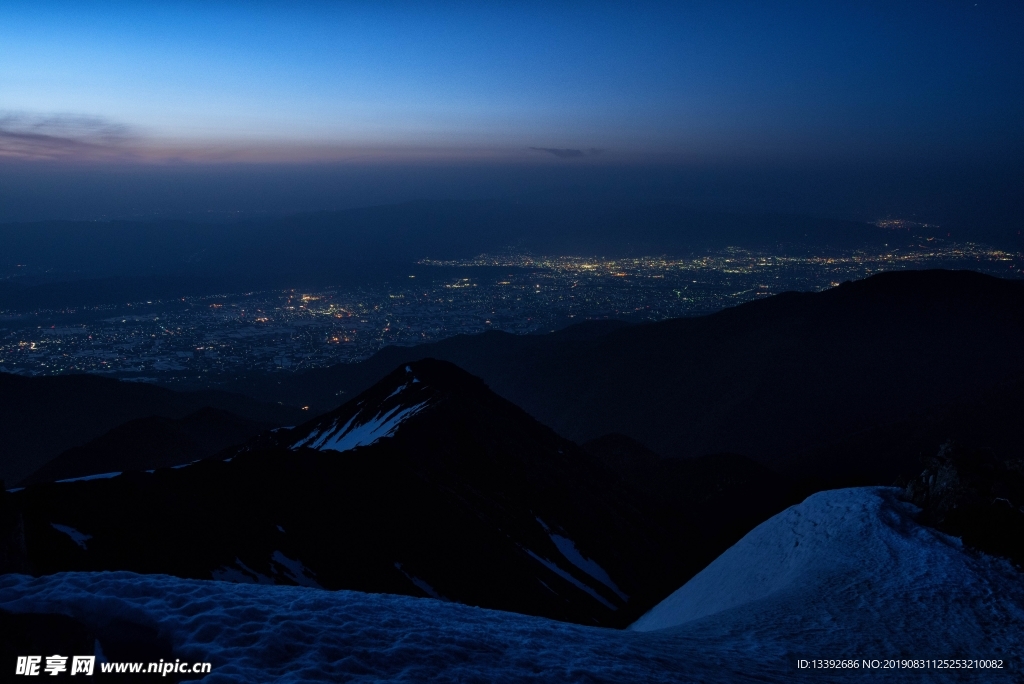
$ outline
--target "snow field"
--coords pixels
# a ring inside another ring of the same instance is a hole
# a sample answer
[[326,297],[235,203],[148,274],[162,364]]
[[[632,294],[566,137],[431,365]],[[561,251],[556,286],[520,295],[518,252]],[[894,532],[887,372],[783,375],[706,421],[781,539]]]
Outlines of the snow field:
[[[21,575],[0,576],[0,608],[17,612],[61,612],[96,626],[117,617],[154,626],[170,638],[182,660],[214,662],[214,671],[203,682],[654,682],[1022,682],[1020,656],[1024,651],[1024,577],[1006,561],[964,551],[958,541],[914,523],[914,510],[887,487],[824,491],[764,522],[626,631],[588,627],[427,599],[297,587],[239,584],[126,573],[65,573],[37,579]],[[1002,658],[1004,670],[797,670],[797,659]]]

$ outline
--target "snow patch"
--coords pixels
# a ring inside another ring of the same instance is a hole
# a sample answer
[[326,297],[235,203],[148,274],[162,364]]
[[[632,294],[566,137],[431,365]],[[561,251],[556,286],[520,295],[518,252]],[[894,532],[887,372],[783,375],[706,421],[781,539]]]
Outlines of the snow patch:
[[617,610],[616,606],[612,604],[591,588],[549,560],[538,555],[528,549],[524,549],[527,554],[556,574],[586,593],[611,610]]
[[123,471],[117,471],[73,478],[58,480],[54,482],[59,483],[70,483],[84,481],[114,478],[121,475]]
[[181,469],[187,467],[196,463],[201,462],[199,461],[203,459],[198,459],[191,462],[184,464],[173,466],[172,465],[171,469]]
[[287,577],[300,586],[322,589],[321,585],[312,578],[313,573],[306,568],[301,561],[289,558],[279,551],[275,551],[272,557],[272,561],[283,568]]
[[409,384],[403,384],[397,388],[383,400],[385,401],[399,394],[407,388]]
[[427,582],[409,573],[404,570],[401,563],[396,562],[394,565],[410,582],[433,599],[444,601],[449,601],[451,600],[440,594]]
[[575,543],[567,537],[552,533],[543,520],[538,517],[536,519],[548,535],[561,554],[576,567],[611,590],[624,601],[628,601],[629,597],[623,592],[618,587],[605,570],[595,561],[582,555],[576,547]]
[[551,533],[550,537],[563,556],[578,568],[610,589],[624,601],[628,601],[628,595],[621,591],[607,573],[596,561],[583,557],[574,544],[569,538]]
[[253,570],[247,566],[240,559],[236,557],[234,564],[236,567],[228,566],[212,571],[212,576],[214,580],[234,583],[247,584],[273,585],[274,581],[269,577]]
[[352,417],[340,428],[323,432],[315,431],[305,438],[292,445],[292,449],[307,446],[314,449],[344,452],[360,446],[370,445],[382,438],[392,436],[397,428],[406,420],[426,407],[427,401],[405,408],[397,406],[386,412],[379,413],[365,423],[353,424],[359,414]]
[[82,533],[72,527],[53,523],[51,523],[51,526],[58,531],[68,535],[82,550],[87,550],[86,542],[94,537],[90,535]]

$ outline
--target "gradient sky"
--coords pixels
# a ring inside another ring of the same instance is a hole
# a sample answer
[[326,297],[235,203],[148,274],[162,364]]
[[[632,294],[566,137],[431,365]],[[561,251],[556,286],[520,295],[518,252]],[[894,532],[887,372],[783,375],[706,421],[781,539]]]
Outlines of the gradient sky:
[[8,0],[0,5],[0,124],[7,135],[39,133],[92,143],[95,148],[158,149],[166,155],[264,159],[343,159],[352,154],[555,156],[532,148],[579,149],[586,156],[613,158],[853,158],[908,154],[920,156],[987,155],[1020,151],[1024,113],[1024,4],[1017,2],[753,2],[629,3],[57,2]]
[[137,2],[6,0],[0,3],[0,220],[221,215],[330,209],[423,198],[561,197],[680,202],[730,210],[805,212],[855,218],[901,215],[1020,230],[1024,211],[1024,2],[969,1],[611,2]]

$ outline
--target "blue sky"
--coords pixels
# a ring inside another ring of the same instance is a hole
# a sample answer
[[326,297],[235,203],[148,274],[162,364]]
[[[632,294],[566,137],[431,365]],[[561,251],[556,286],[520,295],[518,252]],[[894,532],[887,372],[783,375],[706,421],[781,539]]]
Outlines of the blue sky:
[[6,131],[7,153],[32,156],[32,145],[67,139],[85,144],[68,147],[68,155],[136,154],[143,158],[261,161],[471,157],[570,160],[530,148],[579,148],[578,162],[764,159],[982,158],[1020,153],[1024,112],[1024,4],[935,0],[928,2],[457,3],[19,2],[0,3],[0,142]]

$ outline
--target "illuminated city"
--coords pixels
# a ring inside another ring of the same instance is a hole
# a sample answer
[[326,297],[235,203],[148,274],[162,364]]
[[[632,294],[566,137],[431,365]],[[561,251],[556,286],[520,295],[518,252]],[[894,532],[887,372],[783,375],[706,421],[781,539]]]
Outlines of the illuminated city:
[[889,269],[968,268],[1005,277],[1021,277],[1022,255],[975,245],[922,240],[920,247],[877,253],[863,251],[789,255],[731,249],[688,258],[650,257],[615,259],[570,256],[486,255],[463,261],[421,261],[405,280],[358,288],[251,292],[60,311],[0,312],[0,370],[22,374],[43,375],[76,372],[100,373],[128,379],[170,382],[215,381],[218,376],[243,373],[295,371],[365,359],[386,345],[411,345],[494,329],[519,334],[548,332],[585,319],[619,319],[638,322],[704,314],[785,291],[818,291]]

